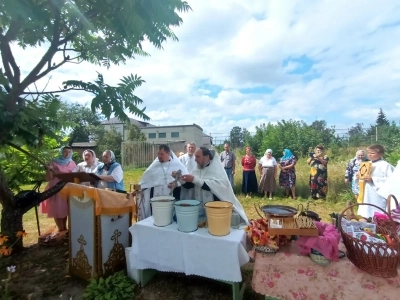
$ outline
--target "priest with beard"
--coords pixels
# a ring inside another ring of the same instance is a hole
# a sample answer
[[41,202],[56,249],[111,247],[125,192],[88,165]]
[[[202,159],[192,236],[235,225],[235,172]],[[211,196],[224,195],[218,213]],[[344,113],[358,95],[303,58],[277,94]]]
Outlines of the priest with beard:
[[[248,223],[247,217],[241,204],[234,194],[227,176],[217,153],[204,147],[199,147],[194,154],[197,165],[191,173],[181,176],[181,184],[180,199],[193,199],[201,201],[199,216],[200,220],[206,216],[204,204],[211,201],[227,201],[232,203],[235,211],[240,215],[242,223]],[[172,181],[169,185],[172,189],[174,185]],[[171,176],[175,176],[174,172]]]
[[[157,196],[163,196],[170,195],[170,189],[168,185],[174,178],[170,175],[174,172],[181,170],[182,175],[188,174],[187,170],[177,157],[172,153],[168,145],[161,144],[158,150],[157,157],[144,173],[139,183],[141,187],[141,198],[138,205],[138,219],[142,220],[151,216],[152,215],[150,199]],[[174,190],[173,196],[177,199],[179,199],[180,188]]]

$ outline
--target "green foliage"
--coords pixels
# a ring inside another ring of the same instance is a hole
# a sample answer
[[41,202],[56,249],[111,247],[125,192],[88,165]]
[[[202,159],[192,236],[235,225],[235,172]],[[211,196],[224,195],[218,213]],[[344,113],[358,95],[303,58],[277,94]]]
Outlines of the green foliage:
[[83,300],[129,300],[133,299],[134,295],[135,284],[133,282],[123,271],[115,273],[105,279],[102,277],[97,280],[95,279],[91,279],[89,284],[85,290],[83,296]]
[[94,83],[87,83],[82,81],[70,80],[64,82],[64,89],[82,90],[91,93],[95,96],[92,100],[91,107],[93,114],[100,109],[102,114],[109,118],[113,113],[121,119],[119,120],[128,121],[129,117],[125,114],[124,110],[128,109],[130,113],[140,117],[145,120],[149,120],[149,117],[144,112],[146,108],[140,109],[137,106],[143,103],[141,99],[133,94],[137,87],[141,86],[144,81],[140,77],[131,75],[123,78],[119,84],[115,87],[104,83],[104,77],[98,72],[98,76]]
[[387,155],[384,156],[385,160],[386,160],[394,166],[398,165],[397,164],[400,160],[400,149],[397,149],[391,152]]
[[[143,110],[137,107],[143,101],[133,94],[134,90],[144,82],[138,75],[130,75],[122,78],[119,84],[114,87],[104,83],[103,76],[99,74],[93,84],[75,80],[67,80],[59,91],[35,91],[30,88],[34,83],[67,63],[76,63],[84,61],[108,67],[112,64],[125,63],[127,59],[133,58],[137,55],[149,55],[142,50],[141,43],[146,40],[159,49],[167,38],[178,40],[170,27],[181,25],[182,20],[178,13],[190,11],[190,6],[183,0],[149,0],[145,1],[129,0],[96,0],[48,1],[20,0],[10,1],[0,0],[0,47],[2,55],[2,66],[0,74],[0,146],[11,140],[17,135],[25,139],[33,122],[39,128],[44,121],[41,112],[35,104],[39,94],[56,100],[54,94],[74,90],[90,92],[94,95],[91,105],[93,113],[99,109],[107,118],[112,114],[124,121],[127,117],[125,110],[144,119],[149,119]],[[25,70],[27,76],[23,79],[20,67],[13,54],[11,43],[23,48],[30,47],[46,47],[42,57],[38,59],[36,65],[30,70]],[[47,121],[55,120],[54,116]]]
[[128,133],[127,140],[130,141],[146,141],[146,137],[145,135],[136,124],[129,123],[128,128]]
[[98,113],[93,113],[89,107],[76,103],[61,102],[61,105],[57,115],[57,120],[69,125],[64,127],[62,134],[65,136],[68,136],[67,144],[71,144],[75,142],[89,142],[91,134],[89,126],[99,126],[104,118]]
[[229,142],[230,142],[231,149],[241,148],[244,146],[245,142],[245,137],[248,133],[247,129],[243,129],[242,131],[242,128],[238,126],[236,126],[232,128],[230,132],[230,138]]
[[[98,152],[99,156],[106,150],[112,150],[114,153],[118,162],[121,162],[121,146],[123,139],[122,135],[112,126],[109,130],[105,130],[105,129],[102,125],[95,127],[91,127],[91,131],[93,132],[93,139],[98,146]],[[102,157],[99,157],[100,162]]]
[[380,109],[376,120],[376,126],[386,126],[390,124],[386,117],[386,115],[383,111],[381,107]]
[[308,125],[304,122],[291,120],[287,121],[283,120],[276,124],[268,123],[267,125],[263,124],[256,128],[256,132],[253,137],[249,136],[247,138],[247,142],[253,149],[253,153],[259,156],[263,155],[266,149],[270,148],[273,150],[276,157],[280,157],[280,153],[282,153],[283,149],[288,148],[297,156],[305,155],[318,144],[323,144],[327,146],[331,143],[340,143],[335,134],[334,128],[326,128],[326,121],[315,121],[310,125]]

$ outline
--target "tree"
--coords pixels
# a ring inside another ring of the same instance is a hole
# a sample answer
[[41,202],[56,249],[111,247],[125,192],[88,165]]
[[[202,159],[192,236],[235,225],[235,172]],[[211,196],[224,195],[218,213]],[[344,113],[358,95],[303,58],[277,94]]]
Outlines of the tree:
[[362,123],[356,123],[356,125],[351,127],[348,132],[349,135],[348,139],[349,143],[349,145],[356,146],[360,146],[366,144],[367,137],[366,134],[365,130]]
[[146,141],[146,137],[144,134],[137,125],[130,123],[128,126],[128,135],[127,140],[131,141],[135,141],[140,142]]
[[99,139],[95,139],[95,141],[98,146],[98,153],[101,154],[106,150],[111,150],[114,152],[117,161],[121,162],[121,145],[123,141],[123,138],[121,134],[114,128],[116,127],[111,127],[110,130],[105,130],[103,126],[100,125],[96,132],[100,134],[96,137],[99,137]]
[[242,128],[237,126],[236,126],[232,128],[230,132],[230,144],[232,148],[232,149],[239,148],[243,147],[245,142],[245,133],[249,132],[245,129],[242,130]]
[[[375,142],[381,142],[380,139],[380,132],[382,129],[385,130],[383,127],[386,127],[390,125],[390,123],[387,119],[385,114],[381,108],[380,109],[377,116],[376,123],[373,125],[371,125],[367,132],[367,135],[371,137],[371,144],[372,142],[372,137]],[[379,139],[378,137],[379,135]]]
[[[177,39],[170,26],[178,26],[183,22],[177,12],[187,12],[191,7],[183,0],[148,0],[144,1],[126,0],[122,1],[96,0],[0,0],[0,49],[3,68],[0,71],[0,151],[8,146],[37,145],[47,134],[51,135],[51,126],[46,126],[57,119],[57,114],[44,112],[40,108],[41,98],[56,99],[55,94],[67,92],[72,90],[85,91],[94,95],[91,104],[92,112],[100,111],[107,119],[113,114],[122,120],[128,120],[125,110],[145,120],[149,119],[142,108],[137,107],[144,102],[133,93],[145,80],[136,75],[124,76],[116,87],[105,83],[102,75],[98,74],[93,83],[76,80],[69,80],[62,83],[62,88],[52,91],[45,88],[41,91],[32,89],[37,81],[48,76],[54,71],[72,63],[86,62],[110,67],[112,63],[117,65],[137,55],[147,56],[140,44],[146,39],[157,48],[161,49],[166,38]],[[10,238],[14,236],[14,232],[22,230],[22,214],[16,210],[13,200],[13,196],[0,165],[0,202],[2,206],[2,231],[10,231]],[[44,53],[33,68],[24,74],[12,51],[11,44],[24,48],[31,47],[43,47]]]
[[386,126],[390,125],[390,122],[387,120],[386,115],[383,111],[381,107],[380,109],[376,120],[376,126]]
[[59,111],[57,115],[58,120],[64,123],[69,125],[65,128],[64,133],[68,138],[67,144],[71,145],[72,143],[77,142],[89,142],[91,134],[90,130],[91,126],[99,126],[103,117],[99,114],[97,112],[93,113],[89,107],[81,105],[77,103],[70,103],[62,102]]

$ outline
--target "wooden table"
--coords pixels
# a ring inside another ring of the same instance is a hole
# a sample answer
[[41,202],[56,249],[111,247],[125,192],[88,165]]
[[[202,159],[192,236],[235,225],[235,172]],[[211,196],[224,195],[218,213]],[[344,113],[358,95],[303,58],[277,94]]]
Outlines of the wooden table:
[[255,262],[252,281],[252,287],[256,292],[266,296],[265,299],[277,298],[278,299],[317,299],[336,300],[343,299],[347,300],[351,299],[376,300],[380,299],[391,300],[400,299],[400,276],[392,278],[383,278],[372,276],[357,268],[346,258],[339,259],[339,262],[332,262],[327,266],[323,267],[315,263],[307,256],[301,256],[297,254],[297,247],[293,243],[287,247],[282,249],[281,248],[277,254],[255,253]]

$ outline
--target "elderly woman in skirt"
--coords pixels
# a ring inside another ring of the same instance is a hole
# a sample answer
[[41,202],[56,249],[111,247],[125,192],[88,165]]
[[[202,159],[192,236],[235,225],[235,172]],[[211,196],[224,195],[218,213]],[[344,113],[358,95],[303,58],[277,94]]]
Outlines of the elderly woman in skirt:
[[274,191],[275,193],[276,187],[277,165],[276,159],[272,155],[272,149],[267,149],[264,156],[259,160],[259,170],[261,178],[259,186],[259,192],[264,194],[266,198],[268,197],[271,201]]
[[257,192],[258,188],[256,175],[255,171],[256,163],[257,165],[256,159],[252,153],[251,147],[246,147],[246,153],[242,158],[241,163],[243,168],[242,185],[242,194],[246,194],[246,198],[251,198],[252,194]]

